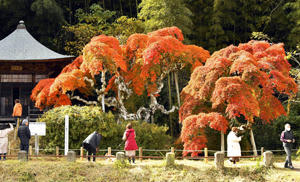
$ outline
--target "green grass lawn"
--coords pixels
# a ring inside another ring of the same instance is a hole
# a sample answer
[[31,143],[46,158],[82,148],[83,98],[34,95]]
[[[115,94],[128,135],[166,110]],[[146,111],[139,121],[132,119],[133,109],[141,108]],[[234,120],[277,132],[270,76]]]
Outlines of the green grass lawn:
[[85,181],[120,181],[124,182],[135,181],[178,181],[182,182],[191,181],[238,181],[236,182],[245,181],[300,181],[300,161],[294,160],[295,170],[286,169],[282,168],[284,159],[281,157],[276,159],[273,168],[267,169],[262,166],[262,162],[258,160],[244,159],[236,166],[230,165],[226,160],[225,165],[225,169],[222,171],[215,170],[213,160],[206,163],[202,161],[190,160],[176,160],[176,166],[169,168],[164,168],[164,160],[151,160],[137,161],[137,165],[117,165],[111,161],[105,160],[99,160],[95,163],[90,163],[78,159],[77,162],[73,163],[66,162],[65,159],[54,159],[50,160],[38,159],[33,158],[31,161],[23,163],[16,160],[0,161],[0,181]]

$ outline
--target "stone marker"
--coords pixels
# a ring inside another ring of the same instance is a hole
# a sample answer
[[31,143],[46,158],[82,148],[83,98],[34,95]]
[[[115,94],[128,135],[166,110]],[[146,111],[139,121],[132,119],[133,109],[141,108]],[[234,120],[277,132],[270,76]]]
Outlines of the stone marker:
[[116,160],[119,161],[123,162],[125,158],[125,156],[124,152],[117,152],[116,155]]
[[27,162],[28,160],[28,156],[26,151],[22,150],[18,152],[18,160],[20,160],[22,162]]
[[68,151],[67,156],[67,161],[70,162],[75,162],[76,160],[76,153],[73,151]]
[[263,162],[266,167],[271,167],[273,164],[273,158],[272,160],[273,156],[273,153],[271,151],[267,151],[263,153]]
[[224,152],[219,152],[221,151],[217,152],[214,154],[215,159],[214,157],[215,167],[218,169],[223,169],[224,167]]
[[175,153],[171,152],[168,152],[166,155],[166,167],[170,167],[175,165]]

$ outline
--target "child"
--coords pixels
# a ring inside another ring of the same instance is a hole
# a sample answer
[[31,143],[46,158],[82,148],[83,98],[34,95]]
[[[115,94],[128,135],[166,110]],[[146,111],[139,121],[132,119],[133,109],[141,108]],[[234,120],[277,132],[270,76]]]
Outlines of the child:
[[128,156],[129,163],[131,163],[131,158],[134,165],[135,163],[135,153],[138,148],[138,147],[136,143],[135,136],[135,131],[132,127],[132,125],[130,122],[126,127],[126,131],[125,131],[122,139],[125,141],[125,150],[126,156]]

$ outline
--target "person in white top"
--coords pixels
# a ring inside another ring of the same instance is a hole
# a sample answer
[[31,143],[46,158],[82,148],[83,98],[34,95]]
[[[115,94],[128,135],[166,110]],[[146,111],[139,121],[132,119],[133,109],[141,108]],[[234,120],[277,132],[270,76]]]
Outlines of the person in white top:
[[13,132],[13,126],[12,124],[8,124],[10,125],[10,128],[2,129],[0,131],[0,161],[3,155],[3,160],[6,160],[6,156],[8,144],[8,135],[12,130]]
[[237,136],[238,132],[239,129],[236,127],[232,127],[232,129],[228,135],[227,138],[227,156],[231,158],[228,160],[234,163],[232,164],[236,164],[236,162],[238,162],[241,155],[241,151],[240,142],[242,137],[240,135],[239,137]]

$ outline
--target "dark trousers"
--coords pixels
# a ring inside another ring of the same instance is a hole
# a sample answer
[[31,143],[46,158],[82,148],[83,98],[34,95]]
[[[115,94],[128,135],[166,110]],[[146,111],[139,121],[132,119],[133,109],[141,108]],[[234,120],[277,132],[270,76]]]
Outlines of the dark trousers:
[[88,153],[88,161],[90,161],[91,157],[90,158],[91,154],[93,157],[93,161],[97,160],[96,159],[95,154],[96,156],[96,152],[92,152],[88,151],[87,155]]
[[22,144],[21,142],[20,146],[20,150],[23,150],[27,152],[28,153],[29,148],[29,144]]
[[6,160],[6,153],[1,153],[0,156],[0,161],[2,157],[3,155],[3,160]]
[[287,157],[286,156],[285,167],[292,166],[291,156],[292,152],[292,148],[290,147],[284,147],[284,149],[286,153]]

